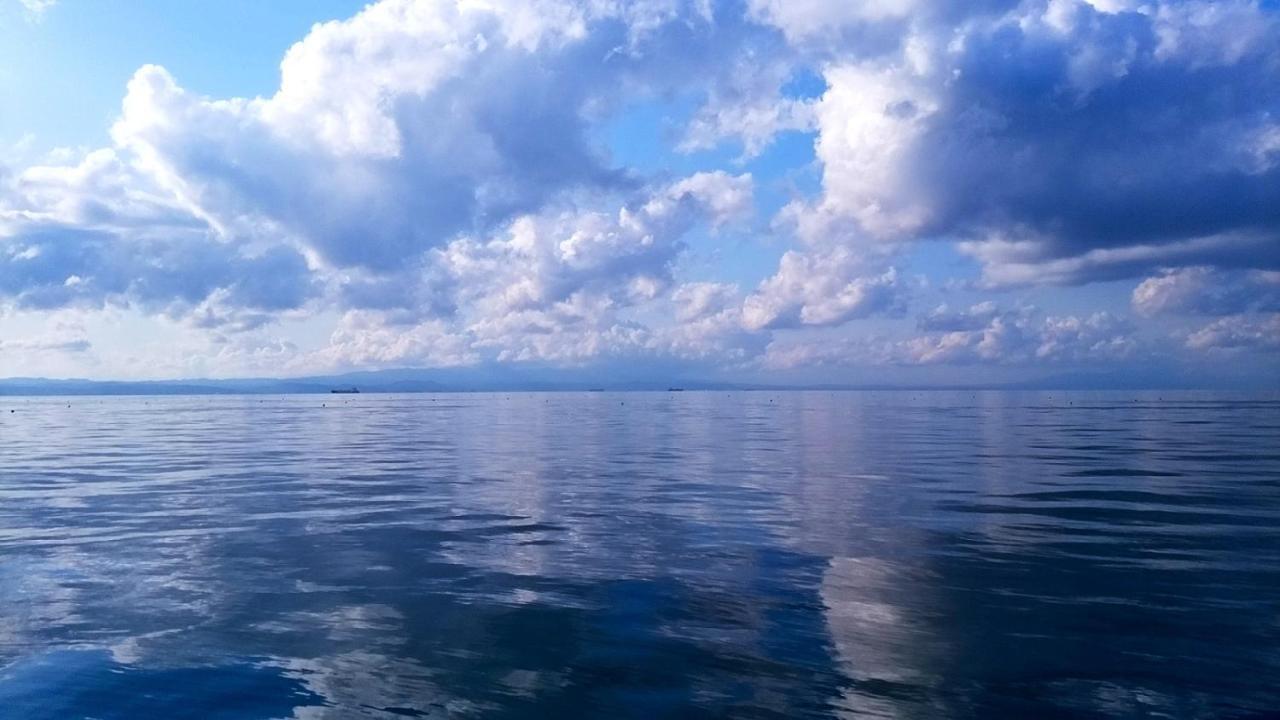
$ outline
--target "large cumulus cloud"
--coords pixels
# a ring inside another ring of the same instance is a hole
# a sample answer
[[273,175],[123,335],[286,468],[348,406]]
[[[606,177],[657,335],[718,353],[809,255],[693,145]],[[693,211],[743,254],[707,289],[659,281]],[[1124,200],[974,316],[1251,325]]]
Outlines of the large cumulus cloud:
[[850,235],[850,243],[895,242],[925,238],[954,239],[983,264],[988,284],[1077,283],[1137,275],[1160,266],[1205,264],[1274,268],[1280,261],[1280,238],[1280,38],[1274,13],[1255,2],[1088,2],[1081,0],[964,3],[780,3],[758,0],[752,10],[819,57],[829,89],[817,104],[818,154],[823,166],[823,196],[803,210],[810,235]]
[[[546,241],[578,243],[560,264],[508,254],[487,259],[490,265],[531,261],[523,286],[541,283],[551,295],[577,283],[583,293],[598,292],[588,275],[631,275],[634,293],[662,290],[676,246],[657,226],[657,239],[613,234],[601,217],[646,192],[646,180],[612,164],[590,135],[592,126],[638,95],[698,84],[736,41],[693,43],[691,39],[712,34],[709,5],[661,0],[625,4],[563,1],[482,3],[448,0],[384,0],[346,20],[318,25],[284,56],[280,89],[270,97],[221,99],[197,96],[159,65],[142,67],[130,81],[111,136],[115,144],[70,164],[51,163],[0,176],[0,230],[5,268],[0,290],[17,308],[120,304],[144,311],[187,315],[199,324],[253,326],[276,312],[300,307],[320,294],[340,309],[398,312],[400,319],[452,315],[460,302],[489,303],[477,277],[450,264],[460,246],[510,225],[548,236]],[[598,198],[604,207],[564,213],[587,197]],[[726,212],[711,202],[708,215]]]
[[268,98],[211,101],[186,91],[161,67],[143,67],[131,81],[113,137],[199,214],[220,228],[262,227],[301,239],[330,264],[388,270],[465,232],[485,232],[522,213],[532,212],[569,190],[618,190],[636,183],[624,168],[616,168],[590,138],[591,125],[634,96],[692,82],[690,73],[715,73],[715,58],[734,44],[715,41],[708,9],[682,2],[605,3],[556,1],[479,3],[453,0],[383,0],[348,20],[322,24],[289,50],[282,63],[280,91]]
[[[1280,241],[1280,29],[1275,8],[1254,0],[980,0],[976,2],[765,0],[381,0],[346,20],[317,25],[285,54],[278,91],[256,98],[203,98],[159,65],[140,68],[126,87],[108,147],[0,170],[0,313],[124,307],[209,332],[233,354],[306,366],[455,365],[494,361],[576,364],[617,357],[662,356],[740,368],[830,364],[833,355],[897,365],[1118,363],[1141,355],[1145,335],[1176,336],[1183,351],[1273,351]],[[670,135],[671,153],[693,153],[681,172],[640,172],[614,161],[600,130],[638,101],[692,108]],[[781,133],[811,136],[817,185],[761,218],[745,163],[762,156]],[[777,265],[738,281],[681,266],[691,236],[719,246],[729,227],[776,249]],[[1130,307],[1045,313],[1009,301],[1010,288],[1083,286],[1098,281],[1123,281]],[[998,295],[937,306],[946,284],[918,276],[911,259],[930,244],[951,243],[981,269],[966,291]],[[307,351],[269,333],[272,322],[290,315],[331,317],[328,345]],[[886,340],[863,335],[860,324],[896,323]],[[839,342],[808,344],[808,333],[838,334]],[[805,93],[788,89],[799,77],[816,86]]]

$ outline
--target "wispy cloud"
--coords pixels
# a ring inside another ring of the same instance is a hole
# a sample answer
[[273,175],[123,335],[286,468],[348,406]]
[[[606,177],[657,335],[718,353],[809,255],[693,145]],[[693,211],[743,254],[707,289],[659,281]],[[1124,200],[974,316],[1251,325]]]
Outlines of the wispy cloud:
[[18,0],[26,11],[30,19],[38,20],[42,19],[45,13],[57,4],[59,0]]

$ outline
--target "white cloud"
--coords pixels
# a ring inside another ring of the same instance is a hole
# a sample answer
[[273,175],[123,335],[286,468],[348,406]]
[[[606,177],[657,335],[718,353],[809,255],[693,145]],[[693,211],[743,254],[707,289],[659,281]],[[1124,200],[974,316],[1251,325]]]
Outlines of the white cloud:
[[1259,316],[1233,315],[1220,318],[1186,336],[1186,347],[1197,351],[1218,352],[1232,352],[1250,350],[1280,350],[1280,312]]
[[[605,166],[588,136],[588,121],[637,85],[650,58],[638,46],[683,13],[689,21],[709,21],[705,6],[661,1],[628,4],[557,2],[524,3],[385,0],[346,20],[319,25],[285,55],[280,91],[267,98],[213,100],[185,91],[163,67],[145,66],[130,81],[121,116],[111,131],[115,144],[72,161],[0,176],[0,261],[7,265],[0,293],[21,307],[118,304],[188,318],[195,327],[251,331],[314,297],[320,283],[329,283],[326,301],[401,313],[391,323],[447,315],[463,304],[467,322],[494,328],[490,313],[579,308],[566,316],[582,316],[585,304],[628,305],[665,292],[682,232],[705,217],[713,229],[751,214],[751,177],[714,172],[695,174],[613,214],[590,206],[636,195],[637,180]],[[506,240],[476,240],[499,230],[511,233]]]
[[918,326],[920,330],[948,332],[977,330],[983,328],[999,314],[999,309],[994,301],[984,301],[962,310],[953,310],[945,303],[938,306],[919,319]]
[[1034,308],[1024,307],[1002,312],[984,303],[958,313],[947,311],[930,313],[935,321],[945,314],[944,329],[904,339],[881,336],[827,341],[803,340],[799,341],[777,340],[769,346],[764,361],[766,367],[785,369],[810,366],[897,365],[964,365],[978,363],[1005,365],[1063,365],[1116,362],[1136,357],[1142,349],[1129,324],[1122,319],[1106,312],[1083,316],[1046,316]]
[[770,60],[752,52],[738,58],[737,65],[723,75],[721,82],[708,88],[708,98],[686,125],[679,149],[685,152],[712,149],[726,139],[736,139],[743,144],[743,158],[752,158],[760,154],[779,133],[790,131],[809,131],[815,128],[814,101],[786,96],[785,87],[797,68],[785,59]]
[[1079,2],[1075,0],[963,3],[786,3],[758,0],[751,5],[755,18],[775,24],[821,65],[829,89],[815,108],[824,187],[818,201],[789,209],[803,238],[843,236],[852,246],[943,237],[965,241],[964,248],[983,263],[988,284],[1076,283],[1141,274],[1161,265],[1200,264],[1229,255],[1240,265],[1268,265],[1260,250],[1275,244],[1280,189],[1270,141],[1280,94],[1271,78],[1280,59],[1280,39],[1274,14],[1254,2]]
[[836,325],[852,319],[899,309],[906,288],[896,269],[891,267],[880,274],[867,274],[863,260],[842,246],[823,252],[788,251],[782,258],[777,273],[762,282],[755,292],[746,299],[743,310],[744,326],[753,330],[811,325],[815,326]]
[[[1280,59],[1275,10],[1250,0],[983,0],[971,3],[875,0],[714,3],[701,0],[382,0],[351,18],[317,25],[286,53],[278,92],[255,98],[203,98],[158,65],[140,68],[129,82],[110,146],[0,167],[0,312],[129,311],[180,325],[185,344],[228,366],[351,367],[414,364],[446,366],[495,360],[578,364],[619,357],[662,356],[744,367],[768,349],[768,363],[824,363],[846,351],[871,363],[912,364],[1117,362],[1142,350],[1141,332],[1117,314],[1004,310],[980,297],[965,308],[912,306],[930,290],[911,273],[915,242],[949,242],[982,267],[969,291],[1133,279],[1132,311],[1185,338],[1188,349],[1260,346],[1280,301],[1275,278],[1280,227],[1280,90],[1272,80]],[[686,177],[614,166],[600,133],[629,108],[649,103],[695,109],[685,128],[670,128],[675,151],[723,150],[725,141],[740,143],[744,156],[720,164],[752,163],[783,131],[813,132],[816,176],[821,184],[787,197],[772,155],[759,164],[765,207],[783,206],[767,226],[757,215],[756,177],[714,169],[720,152],[676,158]],[[284,323],[319,313],[337,325],[321,349],[273,336]],[[758,274],[758,257],[729,267],[728,253],[756,242],[781,244],[776,271]],[[898,331],[812,348],[792,341],[823,328],[844,338],[891,325]],[[822,87],[820,97],[797,97],[797,77]],[[1187,330],[1194,315],[1220,316],[1209,326]],[[52,3],[24,0],[34,15]],[[907,334],[910,307],[919,334]]]
[[58,0],[19,0],[29,17],[37,21],[43,18],[44,14],[57,5]]
[[672,265],[681,248],[680,237],[703,220],[714,226],[735,220],[750,208],[751,177],[716,173],[694,175],[659,189],[642,201],[611,214],[577,210],[522,217],[513,222],[504,235],[483,244],[466,238],[455,242],[441,252],[441,263],[459,288],[458,301],[464,319],[483,345],[499,348],[500,356],[512,359],[577,360],[643,346],[648,341],[648,330],[619,316],[627,308],[652,301],[670,285]]
[[848,222],[856,222],[858,228],[876,238],[900,238],[920,230],[930,218],[928,205],[915,195],[913,168],[914,153],[922,133],[927,130],[930,117],[938,111],[938,103],[917,69],[901,63],[887,66],[841,65],[828,68],[824,74],[829,88],[817,107],[819,135],[815,150],[824,167],[822,212]]
[[1273,17],[1263,13],[1258,3],[1251,0],[1193,0],[1188,2],[1159,4],[1154,11],[1154,30],[1158,40],[1154,57],[1166,61],[1182,60],[1190,63],[1193,68],[1234,65],[1259,48],[1269,43],[1274,47],[1274,34],[1279,27]]
[[918,0],[847,0],[843,2],[831,2],[827,0],[749,0],[748,5],[751,15],[761,21],[776,25],[794,42],[802,43],[823,40],[839,40],[843,32],[851,27],[864,24],[905,19],[929,4]]
[[454,331],[447,323],[437,320],[424,321],[409,327],[388,325],[375,315],[365,312],[353,311],[345,315],[326,347],[307,360],[317,367],[337,369],[414,366],[423,367],[450,367],[474,364],[480,357],[473,346],[473,339]]
[[1156,276],[1143,280],[1132,292],[1132,306],[1140,315],[1189,314],[1226,315],[1254,311],[1280,311],[1280,272],[1242,271],[1231,272],[1201,266],[1167,270]]
[[374,364],[403,363],[416,356],[419,362],[440,363],[418,352],[431,344],[402,339],[451,333],[468,352],[451,351],[447,357],[477,359],[480,352],[503,361],[542,361],[575,364],[601,357],[659,350],[663,343],[649,327],[627,316],[628,310],[654,302],[671,287],[673,265],[682,248],[681,237],[700,223],[712,228],[741,220],[751,209],[752,178],[718,172],[697,174],[671,182],[608,213],[598,208],[609,199],[592,197],[514,219],[490,238],[460,237],[434,253],[420,282],[434,285],[451,311],[447,327],[437,318],[397,323],[395,316],[361,314],[359,326],[348,324],[338,342],[341,356]]
[[737,285],[711,282],[692,282],[679,286],[671,295],[675,323],[656,327],[649,344],[651,350],[679,358],[715,361],[722,366],[747,363],[760,354],[766,343],[763,337],[744,328],[743,296]]
[[293,237],[315,249],[330,264],[388,269],[480,223],[489,224],[537,207],[565,187],[613,187],[622,177],[604,166],[586,138],[586,106],[594,76],[573,71],[589,57],[599,63],[605,51],[597,37],[585,48],[587,14],[572,3],[545,3],[537,8],[464,2],[385,0],[347,20],[321,24],[289,51],[281,65],[281,89],[270,98],[214,100],[193,96],[160,67],[142,68],[130,83],[123,114],[112,130],[116,142],[136,155],[145,168],[224,234],[262,230]]

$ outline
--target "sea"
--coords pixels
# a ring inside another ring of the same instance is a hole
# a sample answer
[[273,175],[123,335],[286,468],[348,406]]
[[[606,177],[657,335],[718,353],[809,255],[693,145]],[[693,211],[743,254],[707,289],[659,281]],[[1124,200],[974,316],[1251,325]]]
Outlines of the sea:
[[0,398],[0,718],[19,720],[253,720],[273,718],[1223,718],[1280,718],[1280,395],[1272,393],[1114,392],[691,392]]

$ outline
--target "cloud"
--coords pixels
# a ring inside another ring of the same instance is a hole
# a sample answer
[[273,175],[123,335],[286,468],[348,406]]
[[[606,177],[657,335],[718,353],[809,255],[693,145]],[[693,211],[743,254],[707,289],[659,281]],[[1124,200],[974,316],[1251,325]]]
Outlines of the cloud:
[[[298,239],[332,266],[389,270],[464,233],[484,233],[574,191],[619,191],[635,184],[625,171],[611,167],[591,136],[591,121],[651,87],[694,82],[672,72],[670,52],[707,20],[681,3],[471,3],[448,0],[383,0],[347,20],[318,25],[283,58],[280,91],[268,98],[215,100],[199,97],[184,89],[162,67],[145,67],[132,78],[113,137],[199,215],[224,232],[270,231]],[[686,49],[678,54],[694,73],[712,65]]]
[[102,307],[110,304],[167,314],[176,317],[192,314],[199,308],[223,305],[236,309],[275,312],[298,308],[317,293],[304,258],[291,248],[277,246],[253,255],[236,246],[212,242],[200,233],[157,238],[143,237],[125,238],[115,233],[46,223],[35,223],[22,226],[0,249],[0,300],[8,299],[21,309],[55,309],[65,307]]
[[828,89],[817,105],[818,155],[823,167],[823,193],[806,211],[823,234],[842,227],[852,245],[943,237],[965,241],[961,247],[982,262],[989,285],[1085,282],[1144,274],[1158,267],[1202,264],[1275,269],[1280,231],[1280,155],[1275,142],[1280,89],[1273,80],[1280,65],[1280,35],[1274,14],[1253,2],[1158,2],[1129,6],[1054,0],[1047,2],[922,3],[752,3],[753,12],[822,59]]
[[962,241],[957,245],[961,251],[979,260],[984,266],[982,287],[995,289],[1035,285],[1079,285],[1094,281],[1110,281],[1126,279],[1151,273],[1163,267],[1212,265],[1225,268],[1276,267],[1271,258],[1276,238],[1262,232],[1240,232],[1181,240],[1160,245],[1143,244],[1120,247],[1092,249],[1069,257],[1045,258],[1042,253],[1045,243],[1031,239],[1014,239],[992,236],[982,241]]
[[724,76],[721,82],[708,89],[708,98],[688,122],[678,148],[685,152],[714,149],[727,139],[734,139],[742,144],[744,160],[755,157],[771,144],[779,133],[790,131],[809,131],[815,128],[814,104],[811,100],[789,96],[787,86],[799,70],[788,54],[775,49],[776,59],[764,60],[756,53],[738,57],[736,66]]
[[0,349],[5,351],[32,352],[83,353],[91,349],[91,344],[88,340],[82,339],[58,340],[24,340],[8,341],[0,340]]
[[113,149],[101,149],[62,165],[35,165],[0,181],[0,304],[7,300],[19,309],[97,308],[112,305],[185,318],[206,327],[246,323],[246,313],[257,313],[255,325],[267,321],[271,314],[299,308],[321,292],[303,255],[290,245],[217,235],[206,223]]
[[409,365],[424,367],[449,367],[474,364],[480,358],[473,346],[473,340],[455,332],[444,322],[437,320],[420,322],[411,327],[389,326],[378,316],[356,311],[346,314],[332,336],[328,345],[311,360],[322,366],[345,369],[377,367],[399,367]]
[[1202,266],[1167,270],[1156,276],[1143,280],[1132,292],[1132,305],[1134,310],[1144,316],[1170,314],[1193,315],[1227,315],[1251,312],[1280,312],[1280,272],[1248,271],[1224,271]]
[[900,310],[905,284],[899,277],[897,270],[891,267],[879,275],[865,275],[859,258],[843,247],[837,247],[825,252],[789,251],[783,255],[777,273],[762,282],[755,293],[746,298],[743,310],[744,326],[754,330],[809,326],[838,325],[851,319]]
[[194,217],[182,203],[161,188],[145,173],[134,167],[114,149],[107,148],[89,152],[78,158],[64,158],[69,162],[33,165],[20,171],[0,175],[0,237],[15,235],[22,225],[41,224],[62,224],[76,228],[150,235],[205,229],[205,223]]
[[762,353],[767,342],[760,334],[752,332],[745,325],[742,293],[736,285],[716,282],[691,282],[680,286],[671,293],[674,323],[657,328],[648,346],[656,352],[684,359],[711,360],[724,365],[747,365]]
[[671,265],[682,248],[679,238],[703,219],[715,227],[749,212],[752,182],[749,175],[735,177],[719,172],[689,176],[611,213],[578,207],[547,210],[537,215],[522,216],[511,222],[498,237],[482,242],[464,236],[439,252],[437,264],[454,279],[462,303],[493,315],[546,308],[581,293],[609,297],[612,301],[628,303],[653,299],[670,281]]
[[25,364],[41,368],[56,367],[69,361],[80,364],[91,364],[96,361],[93,344],[89,338],[85,324],[78,319],[70,316],[66,313],[57,313],[44,318],[41,328],[37,331],[16,336],[0,330],[0,358],[9,366]]
[[676,306],[675,315],[676,319],[682,321],[697,321],[720,314],[740,303],[738,288],[732,284],[709,282],[694,282],[680,286],[672,295],[672,303]]
[[754,330],[839,323],[892,308],[906,296],[884,273],[893,256],[919,240],[948,239],[983,265],[982,286],[1072,285],[1148,274],[1158,268],[1201,265],[1271,269],[1280,261],[1280,157],[1274,151],[1280,90],[1268,80],[1280,66],[1280,33],[1256,30],[1277,27],[1272,15],[1253,3],[1108,5],[1069,1],[972,3],[785,3],[757,0],[748,7],[753,19],[779,27],[800,56],[820,65],[827,91],[811,106],[823,186],[817,198],[792,202],[778,221],[804,248],[785,253],[777,273],[747,300],[745,322]]
[[26,12],[28,17],[38,21],[42,19],[45,13],[57,5],[58,0],[19,0]]
[[772,24],[780,28],[792,43],[816,49],[841,52],[857,51],[860,46],[866,54],[883,51],[896,40],[907,20],[918,14],[935,14],[937,9],[945,8],[948,3],[933,3],[916,0],[866,0],[836,3],[819,0],[748,0],[748,13],[758,21]]
[[[268,98],[206,99],[186,90],[161,66],[144,66],[129,83],[120,117],[112,129],[113,147],[91,152],[79,162],[34,167],[0,176],[0,232],[7,268],[1,292],[22,308],[115,303],[168,313],[190,313],[199,325],[256,328],[278,311],[296,309],[329,286],[328,298],[348,308],[399,311],[403,319],[456,312],[454,300],[485,300],[486,291],[455,284],[483,278],[460,277],[441,248],[507,227],[517,219],[534,232],[557,234],[550,212],[578,202],[575,197],[611,197],[645,192],[642,180],[610,166],[590,135],[590,124],[650,84],[697,83],[665,71],[671,52],[711,19],[700,3],[648,2],[619,5],[564,2],[476,4],[437,0],[385,0],[346,20],[318,25],[283,58],[280,90]],[[547,271],[524,285],[563,302],[576,283],[589,295],[592,273],[622,272],[634,260],[631,293],[653,293],[665,285],[668,266],[680,247],[660,240],[612,258],[609,243],[644,227],[610,229],[605,213],[585,210],[562,222],[579,224],[565,241],[563,257],[539,266]],[[690,202],[702,203],[714,227],[750,211],[749,179],[721,183],[721,172],[690,175],[666,197],[672,223]],[[715,67],[712,59],[685,52],[679,62],[689,69]],[[666,212],[646,207],[637,216],[641,225]]]
[[932,332],[949,332],[978,330],[988,325],[999,313],[997,306],[993,301],[985,301],[962,310],[953,311],[945,304],[940,305],[919,319],[918,328],[923,331]]
[[[178,324],[187,346],[237,367],[447,366],[495,361],[576,365],[638,358],[689,361],[723,369],[845,362],[912,365],[1118,363],[1142,356],[1152,335],[1179,337],[1186,351],[1250,346],[1266,352],[1272,314],[1280,310],[1280,27],[1274,7],[1249,0],[1016,0],[860,2],[651,0],[637,2],[381,0],[348,19],[317,25],[283,56],[278,91],[253,98],[204,98],[160,66],[143,66],[129,81],[108,147],[0,167],[0,312],[123,311]],[[653,105],[680,121],[654,171],[619,166],[607,143],[613,122]],[[975,294],[1022,286],[1054,286],[1051,315],[988,295],[955,307],[939,303],[937,288],[953,287],[922,243],[950,243],[981,269],[964,287]],[[1071,312],[1091,282],[1132,282],[1129,312]],[[813,156],[779,170],[796,148],[766,153],[779,134],[798,131],[813,139]],[[329,323],[306,348],[281,336],[281,322],[306,316]]]
[[1213,352],[1254,350],[1259,351],[1272,351],[1280,349],[1280,312],[1267,315],[1259,316],[1234,315],[1221,318],[1189,334],[1186,339],[1186,346],[1192,350]]
[[987,307],[970,308],[970,317],[985,315],[991,317],[984,326],[973,330],[955,330],[918,337],[899,343],[896,349],[899,361],[911,364],[959,364],[985,362],[1002,364],[1099,362],[1125,359],[1134,353],[1138,345],[1131,336],[1132,328],[1119,317],[1103,312],[1087,316],[1041,316],[1029,307],[1006,313],[992,313]]
[[[479,357],[480,351],[507,362],[549,361],[573,364],[600,357],[652,351],[656,342],[649,328],[625,315],[631,309],[654,302],[670,288],[674,262],[683,248],[681,237],[700,224],[712,230],[742,220],[751,213],[752,177],[714,172],[694,174],[634,197],[609,213],[599,209],[607,200],[593,196],[547,208],[540,213],[518,216],[490,237],[462,236],[434,252],[416,278],[400,277],[397,286],[419,282],[415,297],[434,296],[436,308],[448,308],[448,329],[438,317],[414,316],[407,307],[400,314],[358,315],[360,325],[346,328],[336,344],[353,351],[344,362],[408,360],[431,343],[416,343],[410,338],[453,333],[471,354],[453,350],[447,357]],[[421,353],[417,360],[439,365],[439,359]],[[356,342],[360,331],[368,331],[369,337]],[[395,329],[399,317],[405,326]]]
[[1131,324],[1111,313],[1101,312],[1087,316],[1067,315],[1046,315],[1031,306],[1002,312],[985,302],[957,312],[939,308],[921,320],[925,334],[906,338],[872,337],[852,338],[829,342],[805,340],[799,342],[780,340],[770,344],[763,362],[766,367],[778,369],[813,366],[891,365],[966,365],[978,363],[1001,365],[1064,365],[1117,362],[1135,357],[1143,351]]

